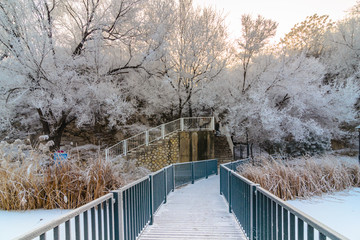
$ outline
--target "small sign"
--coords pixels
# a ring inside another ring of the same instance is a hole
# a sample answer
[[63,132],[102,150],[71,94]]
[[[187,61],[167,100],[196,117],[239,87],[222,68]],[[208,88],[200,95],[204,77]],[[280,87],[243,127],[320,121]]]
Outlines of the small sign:
[[69,155],[62,150],[60,150],[54,153],[54,160],[56,165],[60,165],[62,164],[60,163],[64,161],[67,160],[68,156]]

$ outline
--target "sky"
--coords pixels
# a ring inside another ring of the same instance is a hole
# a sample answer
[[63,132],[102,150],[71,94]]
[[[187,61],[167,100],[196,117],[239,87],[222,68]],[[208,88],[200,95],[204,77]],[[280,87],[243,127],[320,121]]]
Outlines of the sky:
[[294,25],[304,20],[308,16],[314,15],[316,13],[319,15],[329,15],[332,20],[336,21],[344,17],[347,10],[356,4],[356,0],[245,0],[194,0],[195,4],[204,5],[213,5],[219,10],[223,10],[226,15],[227,13],[227,21],[231,37],[235,39],[240,36],[241,22],[240,18],[242,14],[250,14],[255,17],[259,14],[267,18],[269,18],[279,23],[276,36],[274,40],[278,40],[291,30]]

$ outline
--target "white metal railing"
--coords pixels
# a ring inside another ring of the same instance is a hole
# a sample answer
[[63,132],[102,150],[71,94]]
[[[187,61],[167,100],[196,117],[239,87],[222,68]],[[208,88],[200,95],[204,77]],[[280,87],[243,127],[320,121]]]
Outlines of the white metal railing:
[[231,149],[232,154],[234,157],[234,146],[233,142],[231,138],[230,130],[229,130],[228,126],[222,124],[217,114],[215,113],[213,113],[213,115],[215,119],[215,121],[219,123],[219,129],[221,133],[225,135],[230,149]]
[[161,125],[140,133],[127,139],[123,140],[116,144],[106,149],[105,150],[105,155],[107,160],[110,160],[118,156],[126,156],[130,152],[135,150],[143,146],[147,146],[152,143],[161,139],[163,139],[167,136],[173,133],[180,131],[195,131],[214,130],[215,126],[214,117],[189,117],[185,118],[181,118]]

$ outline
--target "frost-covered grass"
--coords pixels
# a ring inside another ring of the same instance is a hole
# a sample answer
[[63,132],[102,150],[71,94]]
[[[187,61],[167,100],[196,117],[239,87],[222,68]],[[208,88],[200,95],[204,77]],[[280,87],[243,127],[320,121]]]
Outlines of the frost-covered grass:
[[339,191],[353,187],[360,187],[360,169],[359,165],[355,159],[341,159],[332,155],[326,155],[319,157],[312,157],[306,156],[301,158],[284,160],[274,159],[270,157],[262,158],[254,164],[249,163],[238,167],[238,171],[245,177],[258,184],[283,200],[289,200],[297,198],[307,198],[329,192],[334,192]]
[[107,161],[100,156],[90,158],[86,161],[82,161],[76,156],[71,156],[60,164],[56,165],[52,159],[50,154],[33,149],[28,145],[24,144],[20,141],[10,144],[3,142],[0,145],[0,209],[11,210],[22,210],[43,208],[46,209],[61,208],[66,209],[78,207],[101,196],[106,194],[110,191],[118,188],[127,183],[143,176],[149,172],[145,169],[136,167],[135,161],[128,161],[120,160],[116,164]]

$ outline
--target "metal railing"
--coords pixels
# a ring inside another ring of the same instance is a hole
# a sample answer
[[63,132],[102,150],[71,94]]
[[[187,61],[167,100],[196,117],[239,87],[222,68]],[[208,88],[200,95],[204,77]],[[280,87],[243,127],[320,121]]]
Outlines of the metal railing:
[[17,238],[15,239],[33,239],[37,237],[42,240],[47,239],[47,235],[55,239],[80,239],[80,235],[85,239],[89,239],[91,235],[93,240],[94,238],[103,239],[114,239],[114,221],[113,194],[110,193],[70,212],[54,220],[47,224]]
[[282,240],[293,239],[303,240],[304,239],[310,240],[317,239],[323,240],[328,239],[348,239],[338,233],[287,203],[266,190],[235,172],[237,166],[249,160],[247,159],[230,163],[224,164],[220,166],[220,194],[222,194],[228,203],[229,208],[229,212],[232,212],[243,229],[249,239],[278,239]]
[[234,144],[231,137],[231,133],[228,127],[228,126],[222,124],[217,114],[214,111],[213,115],[215,120],[219,125],[219,130],[221,134],[225,135],[227,140],[228,144],[233,156],[234,156]]
[[131,137],[120,142],[106,149],[105,150],[105,155],[107,160],[112,159],[118,156],[126,156],[130,152],[135,150],[143,146],[147,146],[152,143],[159,140],[163,139],[167,136],[173,133],[180,131],[193,131],[214,130],[215,126],[214,117],[189,117],[187,118],[180,118],[171,122],[155,127]]
[[[177,187],[189,183],[194,183],[197,179],[206,178],[213,174],[217,174],[217,159],[203,161],[173,164],[108,194],[70,212],[49,223],[19,237],[15,239],[21,240],[39,238],[40,240],[53,239],[86,239],[123,240],[135,240],[141,233],[148,224],[153,224],[153,215],[167,200],[167,195]],[[189,178],[183,179],[183,176],[190,176]],[[199,169],[204,168],[205,170]]]

